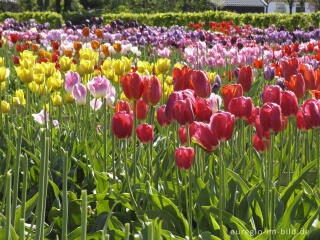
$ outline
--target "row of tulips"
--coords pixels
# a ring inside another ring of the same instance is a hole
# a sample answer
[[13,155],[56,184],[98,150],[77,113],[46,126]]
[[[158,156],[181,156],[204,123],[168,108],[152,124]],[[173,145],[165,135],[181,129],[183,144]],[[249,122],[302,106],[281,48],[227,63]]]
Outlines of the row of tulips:
[[[144,25],[125,28],[118,24],[102,28],[64,29],[38,32],[33,30],[22,32],[3,31],[3,45],[0,51],[1,111],[0,128],[3,141],[0,146],[3,153],[10,160],[0,164],[1,179],[6,179],[6,188],[0,188],[1,235],[4,231],[4,240],[15,236],[14,228],[22,239],[42,239],[60,236],[64,239],[91,238],[134,239],[202,239],[206,237],[229,239],[232,231],[241,230],[240,239],[253,239],[246,231],[265,231],[253,236],[264,239],[291,238],[291,234],[281,236],[281,230],[296,229],[313,230],[318,227],[318,207],[317,196],[320,180],[319,128],[320,124],[319,81],[319,43],[312,36],[304,42],[279,44],[267,38],[263,43],[251,39],[248,35],[262,35],[261,31],[250,27],[233,27],[231,23],[211,24],[214,29],[222,27],[229,31],[200,33],[201,23],[193,33],[177,27],[171,29],[153,28]],[[316,169],[315,186],[305,180],[306,174]],[[154,219],[150,226],[144,222],[160,217],[163,230]],[[285,186],[281,186],[280,179],[287,177]],[[271,27],[263,31],[271,34],[275,29]],[[23,169],[23,183],[18,181]],[[298,213],[294,209],[310,209]],[[303,197],[308,205],[299,202]],[[163,54],[170,58],[158,58]],[[62,189],[60,196],[59,183]]]

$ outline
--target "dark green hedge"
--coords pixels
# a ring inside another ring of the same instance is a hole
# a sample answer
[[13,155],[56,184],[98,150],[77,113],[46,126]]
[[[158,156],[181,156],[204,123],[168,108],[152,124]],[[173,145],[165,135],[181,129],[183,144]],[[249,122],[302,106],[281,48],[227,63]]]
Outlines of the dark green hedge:
[[192,13],[167,13],[145,14],[124,13],[118,14],[114,14],[110,13],[101,15],[104,17],[105,23],[107,23],[120,18],[126,22],[134,19],[141,23],[145,23],[152,26],[164,26],[169,27],[173,25],[187,25],[191,22],[204,22],[207,24],[211,21],[215,21],[219,22],[232,20],[236,25],[251,25],[257,27],[265,28],[273,24],[277,26],[283,25],[287,28],[292,30],[296,25],[302,28],[306,28],[312,25],[319,26],[320,16],[320,12],[310,13],[312,14],[302,13],[289,14],[271,13],[266,14],[262,13],[251,13],[241,14],[223,11],[204,11],[206,12]]
[[49,22],[50,24],[50,28],[59,28],[64,21],[62,15],[55,12],[48,12],[50,11],[44,12],[35,12],[28,11],[24,12],[17,12],[19,13],[8,12],[0,13],[0,22],[4,22],[5,19],[10,18],[14,18],[17,22],[23,21],[27,21],[30,19],[35,19],[37,23],[42,23]]

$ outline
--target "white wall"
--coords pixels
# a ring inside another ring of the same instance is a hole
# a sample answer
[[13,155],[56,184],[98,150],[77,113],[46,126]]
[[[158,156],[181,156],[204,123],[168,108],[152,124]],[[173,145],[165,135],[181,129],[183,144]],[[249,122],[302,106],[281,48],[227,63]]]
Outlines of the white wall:
[[[283,9],[285,12],[289,13],[289,5],[285,3],[279,2],[272,2],[269,4],[268,11],[270,13],[278,12],[281,10],[279,9]],[[312,6],[310,5],[309,7],[309,3],[305,3],[305,12],[308,13],[314,12],[314,10]],[[294,14],[296,11],[296,5],[299,3],[294,3],[292,11]],[[282,6],[281,8],[279,7]]]

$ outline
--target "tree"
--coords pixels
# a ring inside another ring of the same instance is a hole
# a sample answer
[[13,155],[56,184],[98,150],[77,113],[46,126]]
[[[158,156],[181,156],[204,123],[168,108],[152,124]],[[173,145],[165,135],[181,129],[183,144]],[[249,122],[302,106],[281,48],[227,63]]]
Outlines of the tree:
[[225,0],[210,0],[210,3],[214,4],[214,5],[216,9],[217,10],[223,8],[225,4]]
[[266,13],[268,13],[268,9],[269,5],[273,0],[265,0],[263,1],[267,4],[266,7]]
[[290,14],[292,14],[293,4],[294,4],[294,0],[285,0],[286,2],[287,4],[288,2]]

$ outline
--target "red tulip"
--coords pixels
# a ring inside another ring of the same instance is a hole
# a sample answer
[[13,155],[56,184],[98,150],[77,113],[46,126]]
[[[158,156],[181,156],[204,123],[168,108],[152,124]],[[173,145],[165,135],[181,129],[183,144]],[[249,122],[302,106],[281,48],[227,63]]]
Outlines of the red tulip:
[[320,70],[319,67],[316,71],[315,69],[315,85],[317,90],[320,90]]
[[268,131],[264,131],[261,125],[260,119],[260,115],[257,115],[256,120],[255,118],[255,123],[256,133],[259,137],[259,138],[263,140],[267,140],[270,139],[270,133]]
[[118,100],[116,104],[115,111],[115,112],[119,112],[123,111],[129,114],[130,114],[131,110],[131,108],[129,102],[120,100]]
[[207,98],[209,99],[200,98],[196,98],[195,103],[195,111],[196,119],[197,121],[209,123],[210,122],[210,118],[214,111],[214,103],[212,100],[214,99]]
[[306,123],[309,128],[315,129],[320,127],[320,112],[319,105],[320,105],[318,101],[314,99],[307,99],[305,103],[301,105],[302,112]]
[[174,87],[174,91],[178,91],[188,89],[190,88],[190,81],[192,70],[190,69],[186,66],[185,65],[182,69],[176,68],[175,67],[172,73],[173,83]]
[[214,151],[219,145],[219,142],[217,138],[213,132],[212,132],[209,124],[201,123],[200,123],[197,128],[196,132],[192,135],[192,141],[200,145],[205,151],[210,152]]
[[228,112],[219,111],[215,113],[211,116],[210,122],[210,126],[211,130],[216,137],[217,137],[218,141],[228,141],[232,136],[233,131],[235,122],[235,118],[234,115]]
[[15,65],[19,65],[20,63],[20,58],[18,56],[14,56],[13,59],[13,61]]
[[281,110],[280,106],[274,103],[271,103],[270,102],[263,104],[263,105],[260,112],[260,120],[261,126],[264,131],[278,132],[281,131],[282,122],[281,117]]
[[262,140],[256,133],[253,137],[253,144],[255,149],[259,152],[264,152],[265,150],[266,142],[267,144],[267,150],[269,150],[269,141],[267,140]]
[[211,87],[210,80],[207,74],[203,71],[192,71],[191,76],[190,86],[195,92],[197,96],[205,98],[209,97],[211,92]]
[[247,124],[251,126],[254,126],[255,124],[255,120],[257,115],[258,117],[260,113],[260,107],[258,106],[256,107],[252,110],[250,117],[247,119]]
[[18,38],[17,34],[10,34],[10,38],[11,42],[15,44],[18,40]]
[[193,161],[194,157],[194,149],[190,147],[181,147],[175,150],[175,157],[176,163],[179,169],[187,170],[188,169],[192,166]]
[[[182,145],[186,145],[187,143],[187,135],[186,126],[181,126],[178,131],[179,133],[179,138]],[[194,135],[195,133],[202,123],[201,122],[197,122],[195,121],[189,125],[189,130],[190,140]]]
[[58,50],[60,45],[58,42],[52,41],[51,43],[52,47],[54,50]]
[[135,72],[129,72],[131,73],[127,73],[123,79],[122,83],[122,87],[124,92],[126,96],[129,100],[138,100],[142,95],[144,87],[143,81],[139,73]]
[[298,62],[296,58],[291,58],[293,59],[290,59],[283,61],[283,74],[286,81],[289,81],[291,76],[297,74],[298,66]]
[[305,81],[305,86],[306,90],[312,90],[316,88],[315,73],[312,66],[308,64],[302,65],[304,64],[300,64],[298,69],[299,73],[301,73]]
[[285,84],[288,89],[294,92],[298,99],[299,98],[303,98],[305,94],[306,91],[304,78],[303,77],[301,73],[296,74],[298,75],[293,75],[290,77],[290,81],[285,81]]
[[309,91],[313,98],[318,99],[316,100],[320,99],[320,91],[318,90],[311,90]]
[[281,88],[277,85],[267,85],[264,87],[263,96],[263,103],[267,103],[270,102],[275,103],[279,105],[280,105],[281,99]]
[[[146,119],[148,112],[148,107],[149,109],[148,105],[142,100],[140,99],[136,101],[137,110],[136,111],[137,119],[141,121],[145,119]],[[134,104],[133,106],[133,111],[135,111]]]
[[21,52],[22,48],[20,44],[17,44],[16,46],[17,52]]
[[129,138],[131,135],[133,126],[133,122],[132,115],[124,112],[118,112],[113,115],[112,122],[112,131],[115,136],[120,139],[122,139]]
[[141,142],[145,144],[150,143],[152,142],[154,137],[153,130],[153,126],[145,123],[142,123],[144,124],[140,124],[136,129],[136,132],[138,137]]
[[227,85],[223,86],[221,91],[222,91],[224,106],[225,110],[228,111],[229,111],[228,108],[230,102],[232,98],[234,98],[238,97],[243,96],[243,92],[242,87],[240,84],[230,84],[232,85]]
[[305,121],[303,113],[300,109],[297,113],[296,118],[296,122],[298,129],[299,129],[303,131],[309,130],[310,128]]
[[250,89],[253,82],[253,72],[251,67],[249,66],[244,66],[240,68],[238,75],[238,79],[237,83],[241,84],[244,92],[248,92]]
[[174,107],[174,113],[173,117],[175,121],[182,125],[189,124],[191,124],[194,120],[194,112],[192,104],[190,100],[189,99],[185,99],[183,100],[179,100],[175,102]]
[[251,99],[252,98],[240,96],[242,97],[234,98],[232,99],[229,104],[228,108],[231,114],[232,113],[238,119],[243,119],[247,120],[250,117],[254,107]]
[[299,107],[298,105],[298,101],[296,96],[293,92],[289,91],[282,91],[281,94],[281,105],[280,103],[282,114],[286,116],[292,116],[296,115],[297,112]]
[[144,101],[149,105],[152,106],[156,105],[159,101],[161,97],[161,86],[160,82],[157,77],[153,76],[150,78],[147,76],[146,76],[142,79],[144,79],[144,85],[143,92],[142,96]]
[[169,126],[171,123],[169,119],[167,117],[165,113],[165,111],[166,105],[163,105],[157,109],[157,112],[156,117],[159,125],[162,126]]
[[173,92],[169,97],[166,107],[166,115],[169,120],[172,121],[176,120],[174,117],[175,113],[174,106],[177,101],[180,100],[188,99],[194,107],[195,99],[194,91],[193,90],[187,89],[188,90],[177,91]]

